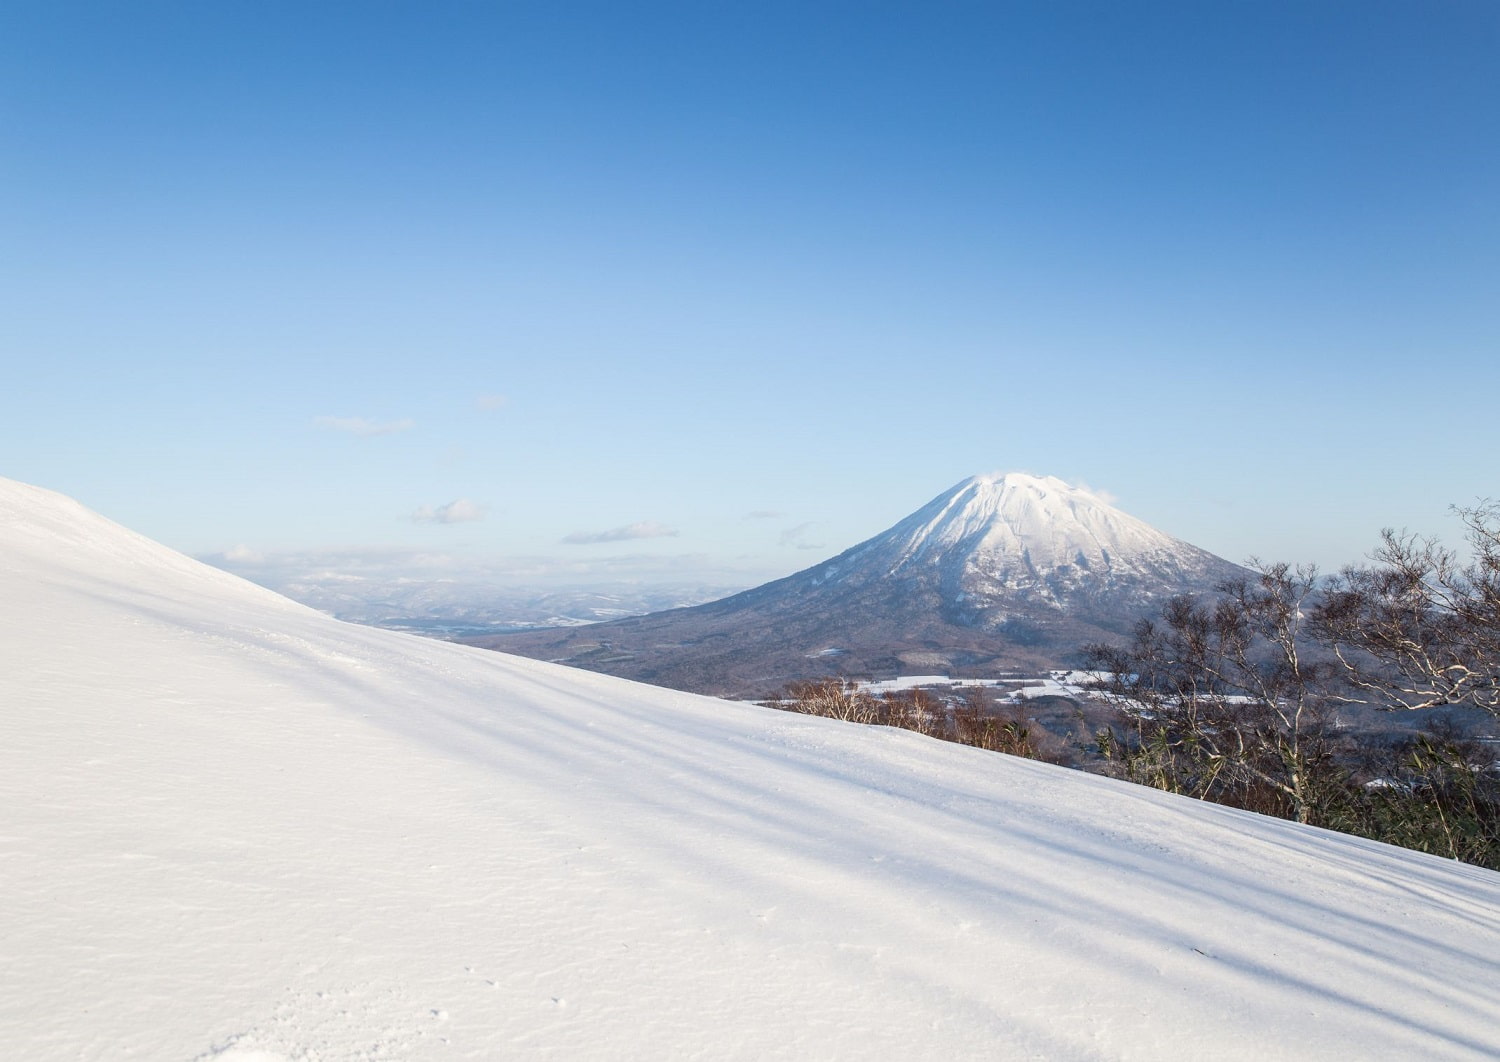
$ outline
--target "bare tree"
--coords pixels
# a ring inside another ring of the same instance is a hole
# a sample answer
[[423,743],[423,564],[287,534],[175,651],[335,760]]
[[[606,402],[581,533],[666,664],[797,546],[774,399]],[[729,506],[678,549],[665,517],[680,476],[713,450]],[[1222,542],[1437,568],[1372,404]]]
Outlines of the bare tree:
[[920,689],[889,691],[879,698],[877,717],[874,721],[879,724],[909,730],[929,736],[946,739],[950,738],[947,716],[941,703]]
[[1433,539],[1385,530],[1381,547],[1372,555],[1374,566],[1345,569],[1333,582],[1315,613],[1317,635],[1333,650],[1352,686],[1377,707],[1423,709],[1452,704],[1473,704],[1500,717],[1500,504],[1488,503],[1458,511],[1465,523],[1471,556],[1466,562]]
[[869,724],[879,722],[880,702],[853,682],[833,678],[792,682],[786,688],[788,700],[785,706],[796,712],[853,722]]
[[1341,670],[1333,661],[1308,657],[1308,610],[1318,588],[1317,570],[1280,564],[1258,567],[1256,578],[1229,581],[1218,588],[1222,596],[1210,604],[1185,596],[1169,600],[1159,621],[1143,621],[1128,648],[1097,646],[1088,650],[1089,666],[1113,675],[1102,686],[1124,707],[1131,722],[1128,734],[1101,733],[1100,749],[1126,777],[1172,791],[1290,817],[1302,822],[1315,821],[1334,782],[1332,747]]
[[1070,752],[1052,735],[1029,719],[1026,704],[1007,700],[998,702],[989,689],[975,685],[967,689],[952,711],[950,739],[962,744],[1019,757],[1062,763],[1071,759]]

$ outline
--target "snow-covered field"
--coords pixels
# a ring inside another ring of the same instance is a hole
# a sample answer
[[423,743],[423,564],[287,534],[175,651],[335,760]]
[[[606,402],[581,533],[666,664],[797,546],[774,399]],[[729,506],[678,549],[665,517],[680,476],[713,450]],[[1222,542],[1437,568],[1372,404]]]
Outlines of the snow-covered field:
[[1100,671],[1057,670],[1040,677],[1020,677],[1013,679],[953,678],[942,674],[911,675],[885,680],[861,682],[857,684],[859,689],[878,695],[923,689],[942,688],[960,689],[1017,686],[1012,695],[1014,699],[1025,700],[1051,696],[1073,697],[1098,696],[1097,689],[1099,683],[1108,679],[1112,673]]
[[342,624],[148,542],[56,495],[0,480],[0,1027],[0,1055],[16,1060],[795,1059],[1480,1059],[1500,1055],[1500,874],[917,736],[701,698],[419,638]]

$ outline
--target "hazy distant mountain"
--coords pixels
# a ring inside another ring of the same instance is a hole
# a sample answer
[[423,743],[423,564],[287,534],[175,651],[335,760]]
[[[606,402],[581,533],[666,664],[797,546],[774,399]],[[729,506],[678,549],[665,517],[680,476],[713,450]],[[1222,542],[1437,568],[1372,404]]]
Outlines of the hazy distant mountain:
[[419,550],[374,548],[362,550],[322,550],[261,554],[246,549],[201,556],[201,560],[343,620],[396,629],[451,635],[572,626],[694,605],[724,597],[757,581],[749,577],[733,583],[720,571],[699,579],[689,574],[665,583],[658,572],[627,570],[632,559],[622,558],[627,571],[548,571],[545,564],[529,558],[486,559]]
[[695,584],[540,588],[475,585],[453,580],[410,580],[402,582],[327,580],[305,577],[280,581],[260,581],[271,589],[340,619],[393,629],[430,633],[477,634],[494,631],[575,626],[695,604],[721,597],[730,589]]
[[1059,479],[1013,473],[973,477],[952,488],[887,531],[807,570],[716,602],[566,630],[547,630],[473,640],[475,644],[685,689],[739,695],[765,693],[793,678],[824,674],[865,674],[1002,668],[1062,662],[1086,642],[1117,635],[1172,594],[1203,591],[1244,571],[1236,565],[1170,536]]

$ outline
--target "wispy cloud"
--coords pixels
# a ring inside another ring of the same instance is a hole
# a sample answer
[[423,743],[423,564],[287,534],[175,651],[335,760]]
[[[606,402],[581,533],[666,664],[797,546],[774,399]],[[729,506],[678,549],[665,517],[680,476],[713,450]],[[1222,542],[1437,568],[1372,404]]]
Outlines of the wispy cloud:
[[412,520],[419,523],[429,523],[450,524],[481,520],[485,514],[484,507],[467,499],[461,498],[440,506],[421,506],[412,515]]
[[325,415],[314,418],[314,424],[363,437],[370,437],[391,434],[411,429],[415,426],[415,421],[409,418],[386,422],[379,422],[360,417],[338,417]]
[[797,525],[782,532],[779,539],[779,544],[784,547],[790,547],[800,549],[821,549],[825,545],[821,542],[811,540],[810,535],[812,531],[817,525],[812,522]]
[[566,544],[593,544],[662,537],[676,537],[679,531],[653,521],[643,521],[600,532],[575,532],[564,537],[561,541]]
[[778,519],[783,518],[786,514],[778,511],[770,510],[756,510],[746,514],[743,519],[748,520],[757,520]]
[[1114,493],[1105,489],[1094,487],[1081,480],[1071,481],[1072,485],[1093,495],[1108,504],[1113,505],[1117,504],[1119,499]]
[[499,394],[486,394],[476,397],[475,406],[478,410],[488,412],[497,410],[508,404],[509,400],[507,396]]

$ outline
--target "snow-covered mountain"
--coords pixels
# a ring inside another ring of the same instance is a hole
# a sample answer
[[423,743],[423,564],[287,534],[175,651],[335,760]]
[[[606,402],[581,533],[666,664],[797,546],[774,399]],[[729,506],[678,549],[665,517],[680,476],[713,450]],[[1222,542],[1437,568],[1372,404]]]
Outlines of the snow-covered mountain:
[[1206,592],[1245,571],[1232,563],[1157,530],[1084,490],[1054,478],[1012,473],[972,477],[954,486],[890,529],[819,565],[717,602],[563,631],[536,631],[470,642],[700,692],[739,695],[767,694],[789,680],[824,673],[861,674],[1062,664],[1084,644],[1120,635],[1174,594]]
[[36,1062],[130,1059],[254,1062],[488,1059],[1483,1059],[1500,1053],[1495,956],[1500,953],[1500,875],[1423,855],[897,731],[779,713],[337,621],[151,543],[54,494],[0,479],[0,896],[0,1039],[5,1057]]
[[1006,621],[1009,611],[1037,605],[1108,621],[1102,610],[1126,611],[1185,589],[1200,589],[1241,572],[1235,565],[1166,534],[1117,509],[1094,494],[1056,478],[1010,473],[972,477],[958,484],[887,531],[806,574],[814,582],[888,580],[920,584],[935,581],[945,610],[961,622],[990,627]]

